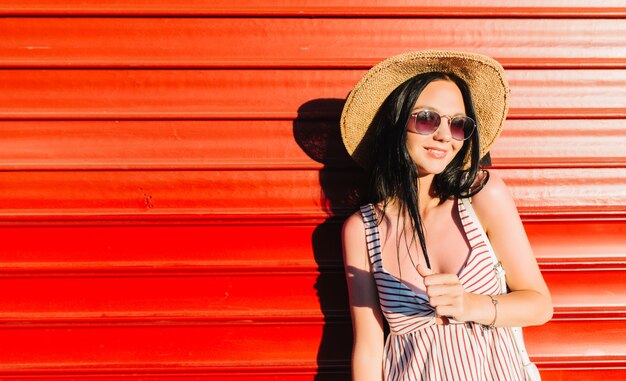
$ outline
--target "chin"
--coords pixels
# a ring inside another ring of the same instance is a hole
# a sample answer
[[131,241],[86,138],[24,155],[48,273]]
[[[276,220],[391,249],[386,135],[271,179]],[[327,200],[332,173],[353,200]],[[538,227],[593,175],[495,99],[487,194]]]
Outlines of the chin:
[[433,175],[437,175],[443,172],[445,169],[448,163],[444,164],[446,165],[429,165],[423,166],[417,165],[418,170],[419,175],[427,175],[431,174]]
[[450,163],[454,157],[450,157],[448,158],[439,160],[435,160],[430,158],[420,158],[415,161],[418,169],[421,173],[432,174],[436,175],[442,173],[445,169]]

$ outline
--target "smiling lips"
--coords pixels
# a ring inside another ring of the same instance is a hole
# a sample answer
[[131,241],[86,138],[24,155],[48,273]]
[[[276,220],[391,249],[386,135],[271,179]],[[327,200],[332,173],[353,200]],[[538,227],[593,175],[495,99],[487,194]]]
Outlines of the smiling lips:
[[430,156],[436,159],[442,159],[446,157],[447,151],[447,150],[442,149],[434,147],[424,147],[428,154]]

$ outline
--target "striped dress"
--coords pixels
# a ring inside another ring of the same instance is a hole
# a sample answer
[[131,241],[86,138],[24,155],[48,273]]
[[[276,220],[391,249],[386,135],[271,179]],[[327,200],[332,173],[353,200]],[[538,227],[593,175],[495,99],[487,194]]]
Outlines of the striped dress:
[[[397,278],[386,271],[382,263],[379,234],[373,204],[361,206],[361,213],[365,222],[368,252],[378,292],[381,309],[391,330],[385,342],[383,360],[384,380],[493,380],[512,381],[525,379],[523,368],[513,340],[512,331],[507,327],[497,327],[486,331],[481,324],[456,322],[451,318],[448,325],[436,324],[434,308],[428,304],[428,297],[421,293],[416,293]],[[488,240],[483,239],[483,230],[478,221],[473,220],[463,204],[457,200],[459,214],[471,249],[468,259],[458,275],[461,283],[467,292],[488,295],[495,295],[503,293],[497,280]]]

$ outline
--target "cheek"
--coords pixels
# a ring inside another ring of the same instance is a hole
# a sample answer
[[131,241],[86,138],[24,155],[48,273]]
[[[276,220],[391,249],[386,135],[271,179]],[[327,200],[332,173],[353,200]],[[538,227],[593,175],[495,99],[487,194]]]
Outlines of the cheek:
[[452,150],[451,155],[450,155],[448,163],[452,161],[456,156],[460,155],[460,151],[461,151],[465,142],[463,141],[455,141],[451,143]]
[[419,139],[414,139],[419,137],[416,137],[412,139],[411,138],[407,138],[406,147],[406,149],[409,155],[415,160],[420,146],[421,146]]
[[462,148],[465,143],[465,141],[459,141],[453,140],[452,143],[452,147],[454,151],[458,153]]
[[408,133],[407,132],[406,147],[409,152],[416,147],[423,145],[426,137],[418,134]]

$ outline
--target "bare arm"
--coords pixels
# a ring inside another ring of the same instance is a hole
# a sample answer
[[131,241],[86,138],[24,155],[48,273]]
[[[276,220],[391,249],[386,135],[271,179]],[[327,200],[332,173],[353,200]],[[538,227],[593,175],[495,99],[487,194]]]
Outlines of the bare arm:
[[355,213],[344,222],[342,234],[344,261],[348,287],[354,337],[352,359],[352,380],[382,380],[382,360],[384,340],[383,323],[375,282],[371,273],[367,251],[364,224],[359,213]]
[[[546,322],[552,317],[553,311],[550,293],[540,271],[513,200],[504,183],[500,177],[492,173],[489,181],[483,190],[473,197],[473,206],[506,273],[506,280],[511,292],[506,295],[498,296],[498,307],[497,326],[522,326],[539,325]],[[487,321],[483,319],[482,323],[490,323],[493,318],[493,311]],[[490,300],[483,299],[479,302],[491,304]]]
[[[473,207],[506,273],[506,280],[511,292],[505,295],[497,296],[497,313],[496,326],[526,326],[543,324],[552,317],[553,309],[549,291],[539,269],[515,205],[504,183],[499,177],[492,174],[491,178],[482,190],[473,197]],[[489,296],[469,293],[464,291],[456,274],[436,274],[421,265],[417,267],[424,280],[430,300],[439,315],[450,316],[459,321],[474,321],[488,326],[494,321],[495,309]]]

